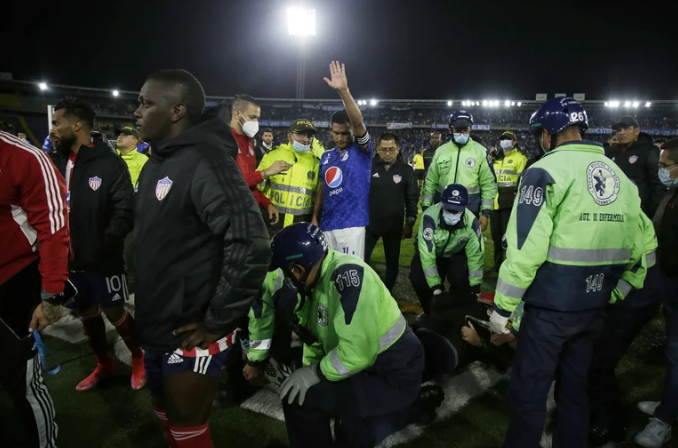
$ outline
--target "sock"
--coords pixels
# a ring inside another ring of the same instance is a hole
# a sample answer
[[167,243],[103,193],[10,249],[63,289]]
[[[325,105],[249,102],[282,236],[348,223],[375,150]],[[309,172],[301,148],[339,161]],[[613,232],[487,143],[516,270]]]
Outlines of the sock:
[[137,358],[142,356],[142,352],[139,346],[135,329],[135,322],[133,317],[125,310],[123,315],[118,322],[113,323],[114,326],[131,353],[133,358]]
[[84,332],[88,338],[88,342],[97,357],[97,362],[103,364],[108,363],[112,360],[109,355],[109,350],[106,338],[104,321],[99,312],[95,315],[87,317],[80,317],[84,327]]
[[154,407],[153,408],[154,412],[159,419],[164,429],[166,438],[170,448],[179,448],[171,433],[171,426],[167,418],[164,410]]
[[176,443],[176,448],[214,448],[214,446],[208,426],[209,424],[209,419],[205,424],[194,427],[181,427],[171,426],[171,434]]

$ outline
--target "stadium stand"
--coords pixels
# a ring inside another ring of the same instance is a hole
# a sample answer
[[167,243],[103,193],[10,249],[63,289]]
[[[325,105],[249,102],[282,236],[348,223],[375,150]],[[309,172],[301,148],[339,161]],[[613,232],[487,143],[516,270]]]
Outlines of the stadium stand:
[[[475,134],[487,148],[497,145],[502,131],[511,130],[517,133],[520,148],[528,155],[538,151],[526,128],[529,118],[538,103],[534,101],[513,102],[514,106],[506,107],[501,103],[499,107],[489,108],[478,102],[466,108],[457,100],[449,107],[446,100],[381,100],[375,106],[362,101],[363,115],[372,135],[378,137],[383,131],[397,132],[401,139],[401,152],[407,161],[422,147],[427,147],[430,134],[433,130],[440,130],[446,138],[447,118],[453,110],[464,108],[472,112],[477,124]],[[106,89],[69,86],[52,86],[46,91],[40,91],[35,83],[22,81],[0,81],[0,122],[11,132],[25,132],[35,146],[41,146],[42,140],[47,133],[47,106],[66,96],[77,96],[93,105],[98,114],[97,129],[113,140],[116,129],[133,124],[133,113],[137,106],[136,92],[120,91],[116,98]],[[638,103],[638,107],[605,107],[604,101],[585,101],[591,125],[587,138],[603,142],[611,131],[610,126],[622,115],[634,115],[644,131],[653,136],[670,136],[678,134],[678,101],[653,101],[651,107],[645,107],[645,103]],[[320,131],[317,137],[325,147],[331,147],[331,136],[323,130],[329,128],[329,116],[342,105],[336,100],[318,100],[260,99],[262,110],[261,126],[274,128],[276,144],[286,140],[286,131],[290,121],[299,118],[310,118]],[[230,101],[230,97],[208,97],[208,106],[217,107]]]

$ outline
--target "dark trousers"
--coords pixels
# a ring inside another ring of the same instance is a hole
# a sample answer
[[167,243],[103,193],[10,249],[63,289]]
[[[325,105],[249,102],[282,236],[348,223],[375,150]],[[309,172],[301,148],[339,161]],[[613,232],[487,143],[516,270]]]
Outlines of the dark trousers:
[[491,234],[494,245],[494,266],[498,269],[503,262],[504,258],[504,250],[502,246],[502,239],[507,230],[508,223],[511,213],[511,209],[491,210],[490,219]]
[[368,227],[366,231],[365,244],[365,260],[369,262],[374,248],[380,238],[382,238],[384,247],[386,266],[386,272],[384,280],[385,285],[391,292],[395,285],[399,271],[399,260],[402,237],[403,226],[394,226],[382,232],[377,232],[373,231]]
[[664,313],[667,339],[666,340],[665,352],[667,361],[664,382],[664,390],[661,403],[655,412],[655,417],[666,423],[671,424],[677,419],[678,415],[678,281],[669,279],[666,281],[666,295],[667,299],[664,305]]
[[[0,286],[0,301],[3,305],[10,301],[26,305],[17,313],[16,308],[10,313],[5,305],[0,313],[0,353],[2,353],[2,362],[0,370],[0,385],[11,399],[15,416],[21,424],[20,428],[8,428],[4,426],[9,421],[3,417],[0,421],[0,432],[7,446],[26,448],[38,448],[55,447],[58,429],[55,420],[55,412],[52,400],[43,381],[42,373],[32,335],[27,332],[33,307],[40,302],[41,279],[36,261],[25,268]],[[11,321],[18,322],[22,321],[20,326],[8,324]],[[11,440],[14,434],[19,437],[19,441]]]
[[[628,350],[634,340],[647,323],[651,321],[658,313],[660,303],[656,302],[638,308],[616,305],[611,305],[606,308],[606,318],[602,333],[595,342],[588,380],[588,400],[592,426],[613,430],[617,428],[626,427],[629,423],[615,374],[616,366]],[[632,301],[633,294],[626,299]]]
[[[472,297],[471,290],[469,283],[469,274],[467,258],[463,250],[449,258],[437,257],[437,269],[443,285],[446,280],[450,283],[450,287],[449,291],[453,294],[455,301],[464,302]],[[425,314],[430,314],[431,302],[433,296],[433,292],[427,282],[421,262],[420,253],[416,250],[412,262],[409,277],[413,288],[421,304]]]
[[[393,346],[378,356],[374,365],[368,369],[339,381],[324,380],[309,389],[303,405],[299,405],[297,399],[291,406],[284,398],[283,409],[291,448],[360,448],[373,447],[391,434],[403,428],[419,402],[419,394],[424,366],[424,353],[418,338],[408,329]],[[332,439],[330,421],[334,416],[336,440]],[[382,357],[387,357],[387,361],[381,362]]]
[[558,414],[553,439],[553,448],[583,448],[587,446],[588,429],[587,378],[594,343],[603,328],[605,316],[604,310],[588,310],[576,312],[560,312],[526,305],[520,328],[520,341],[514,358],[508,393],[512,409],[512,416],[503,447],[508,448],[539,448],[546,416],[546,404],[548,393],[554,377],[563,393],[557,397]]

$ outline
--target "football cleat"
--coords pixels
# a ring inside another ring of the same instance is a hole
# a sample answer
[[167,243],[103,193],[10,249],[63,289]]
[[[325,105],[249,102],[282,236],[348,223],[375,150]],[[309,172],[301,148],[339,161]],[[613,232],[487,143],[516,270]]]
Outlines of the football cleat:
[[145,370],[144,365],[144,357],[143,355],[137,358],[132,358],[132,365],[131,388],[134,390],[138,390],[144,387],[147,383],[147,379]]
[[99,383],[101,379],[114,373],[116,369],[116,366],[112,359],[104,363],[97,363],[97,364],[93,372],[76,386],[76,391],[85,391],[93,388]]

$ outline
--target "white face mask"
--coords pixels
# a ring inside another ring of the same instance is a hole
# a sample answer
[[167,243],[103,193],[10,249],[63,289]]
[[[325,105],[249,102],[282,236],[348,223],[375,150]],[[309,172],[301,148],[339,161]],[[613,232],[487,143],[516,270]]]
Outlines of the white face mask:
[[501,148],[505,151],[507,151],[511,150],[513,145],[511,140],[501,140],[500,143]]
[[295,140],[293,140],[292,145],[293,148],[296,152],[301,153],[305,153],[311,150],[311,144],[305,145]]
[[458,224],[461,218],[461,214],[454,214],[450,212],[444,211],[443,212],[443,216],[445,223],[449,226],[454,226]]
[[459,146],[463,146],[467,144],[470,138],[470,134],[458,133],[453,133],[453,139],[455,143]]
[[[251,138],[252,138],[258,133],[259,129],[259,122],[257,121],[249,121],[245,119],[245,122],[241,124],[242,129],[244,134]],[[244,116],[241,115],[243,118],[244,120]]]

